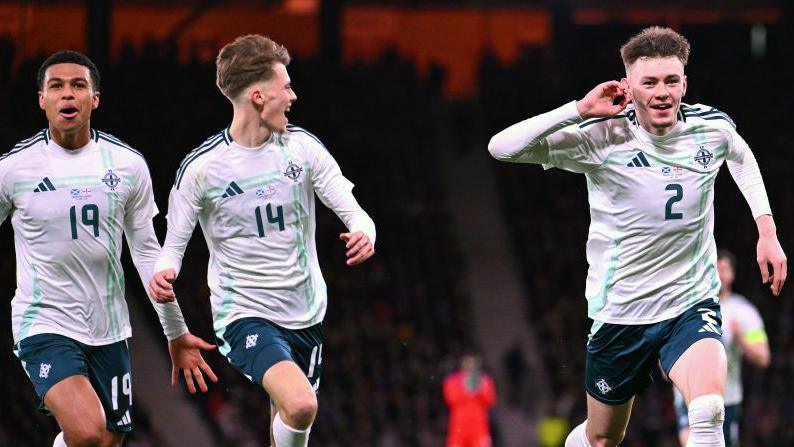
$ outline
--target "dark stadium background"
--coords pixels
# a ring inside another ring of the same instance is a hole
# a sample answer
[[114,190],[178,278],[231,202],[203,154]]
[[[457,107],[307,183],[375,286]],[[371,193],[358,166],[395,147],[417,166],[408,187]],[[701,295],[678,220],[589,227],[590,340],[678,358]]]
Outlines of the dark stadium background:
[[[146,154],[161,214],[154,221],[162,241],[168,192],[178,163],[188,151],[228,124],[232,109],[214,86],[214,56],[221,46],[242,33],[263,33],[288,46],[294,58],[289,68],[299,98],[289,119],[319,136],[357,186],[353,192],[378,225],[377,254],[365,266],[347,269],[337,236],[343,226],[330,211],[318,207],[318,249],[329,292],[320,409],[310,444],[317,446],[442,446],[447,414],[441,396],[441,383],[466,348],[483,353],[486,369],[496,376],[499,404],[492,414],[496,446],[554,445],[554,430],[564,433],[584,418],[583,349],[589,324],[583,295],[586,266],[584,247],[589,219],[584,178],[569,173],[495,163],[486,153],[487,139],[503,127],[581,96],[596,83],[622,76],[618,48],[631,34],[650,24],[671,25],[692,42],[686,102],[714,105],[729,114],[753,149],[765,177],[781,242],[788,255],[794,254],[792,152],[794,6],[788,1],[527,1],[307,0],[233,1],[0,1],[0,147],[3,153],[47,124],[36,100],[35,70],[48,53],[69,48],[87,52],[98,64],[102,77],[101,102],[92,124],[122,139]],[[268,426],[268,402],[265,394],[235,371],[217,352],[206,355],[222,380],[206,395],[168,394],[167,350],[155,317],[127,257],[128,299],[134,309],[132,356],[154,369],[133,369],[136,429],[127,446],[265,446]],[[715,200],[717,244],[739,256],[737,288],[759,307],[768,327],[773,363],[765,372],[746,367],[742,446],[794,446],[794,401],[790,383],[794,373],[794,317],[790,284],[777,299],[761,284],[755,260],[756,229],[748,208],[728,174],[719,175]],[[13,237],[9,222],[0,231],[0,446],[49,446],[58,430],[55,420],[36,413],[37,397],[12,351],[10,303],[15,287]],[[625,446],[676,446],[669,385],[658,379],[637,401]],[[205,278],[208,253],[197,229],[176,288],[191,331],[209,340],[213,339]]]

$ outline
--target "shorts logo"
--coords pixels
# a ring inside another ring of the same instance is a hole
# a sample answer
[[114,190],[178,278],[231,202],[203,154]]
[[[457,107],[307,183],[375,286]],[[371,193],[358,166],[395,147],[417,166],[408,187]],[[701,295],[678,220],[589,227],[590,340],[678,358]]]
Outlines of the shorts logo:
[[39,377],[43,379],[47,379],[50,371],[51,369],[51,364],[43,363],[40,366]]
[[721,335],[721,331],[718,323],[715,318],[717,314],[715,311],[705,308],[700,308],[696,310],[701,313],[701,316],[704,322],[703,327],[697,332],[711,332],[716,334]]
[[694,158],[695,161],[700,164],[703,168],[707,168],[712,161],[714,157],[712,152],[705,148],[705,145],[699,145],[699,148]]
[[246,336],[246,344],[244,348],[249,349],[256,346],[258,337],[258,334],[252,334]]
[[608,384],[604,378],[600,378],[596,381],[595,385],[601,393],[601,394],[606,395],[612,391],[612,387]]

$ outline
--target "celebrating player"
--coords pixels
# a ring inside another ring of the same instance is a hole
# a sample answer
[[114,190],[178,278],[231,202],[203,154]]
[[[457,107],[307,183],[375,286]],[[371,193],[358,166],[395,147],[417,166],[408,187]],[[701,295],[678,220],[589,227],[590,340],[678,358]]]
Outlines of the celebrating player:
[[617,446],[624,436],[634,397],[650,383],[649,373],[658,363],[683,395],[688,407],[690,434],[687,446],[723,446],[724,391],[726,358],[721,338],[717,259],[713,233],[713,206],[714,180],[721,165],[725,162],[752,211],[759,231],[757,258],[763,282],[770,283],[772,293],[778,296],[786,278],[786,259],[776,235],[776,230],[757,162],[728,115],[710,106],[682,104],[688,81],[683,71],[689,55],[689,42],[671,29],[650,27],[630,39],[620,50],[627,74],[623,80],[600,83],[582,99],[513,125],[495,135],[489,143],[490,154],[502,161],[540,164],[586,174],[591,220],[587,249],[589,268],[585,294],[588,301],[588,316],[594,320],[587,346],[585,367],[588,419],[569,433],[565,446]]
[[208,274],[214,325],[222,354],[226,355],[233,366],[268,393],[272,403],[271,442],[278,447],[306,446],[317,408],[315,390],[319,387],[323,339],[320,326],[326,311],[326,286],[319,267],[315,245],[315,194],[340,217],[350,231],[339,235],[345,243],[348,265],[358,265],[374,254],[375,225],[353,197],[352,184],[343,176],[335,160],[315,136],[301,128],[289,125],[285,114],[296,99],[286,67],[291,59],[284,47],[261,35],[246,35],[223,47],[217,58],[217,86],[232,103],[234,112],[231,125],[188,154],[180,166],[169,198],[168,231],[163,251],[150,286],[151,293],[162,299],[173,298],[172,283],[179,272],[184,251],[198,219],[210,251]]
[[[15,351],[42,401],[41,410],[52,412],[61,428],[53,446],[118,446],[132,427],[132,396],[130,362],[126,340],[131,334],[120,256],[123,231],[135,265],[144,284],[150,280],[160,249],[151,221],[156,212],[148,169],[141,154],[115,137],[89,127],[92,111],[99,106],[99,72],[91,60],[82,54],[64,50],[47,58],[38,70],[39,104],[48,118],[48,128],[17,144],[10,152],[0,156],[0,222],[10,215],[15,236],[17,287],[12,303],[12,326]],[[200,349],[214,348],[188,332],[177,303],[154,304],[168,340],[173,363],[172,384],[179,369],[203,369],[215,381],[215,376],[200,356]],[[206,392],[206,384],[199,380],[199,386]],[[194,391],[194,382],[188,381],[189,388]]]

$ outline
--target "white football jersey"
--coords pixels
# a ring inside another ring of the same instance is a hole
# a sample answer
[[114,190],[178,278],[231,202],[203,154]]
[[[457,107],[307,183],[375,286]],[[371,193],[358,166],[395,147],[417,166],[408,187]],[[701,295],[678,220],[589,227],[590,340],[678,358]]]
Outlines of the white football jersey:
[[[727,161],[733,175],[735,166],[757,166],[748,145],[736,132],[733,123],[727,115],[711,107],[682,105],[674,129],[662,136],[653,135],[639,126],[633,105],[614,117],[582,121],[573,102],[565,106],[547,114],[558,118],[546,124],[549,130],[517,151],[502,153],[499,147],[492,149],[494,156],[508,161],[534,163],[585,174],[590,207],[591,221],[586,250],[589,268],[585,293],[588,301],[588,316],[597,321],[621,324],[649,324],[676,317],[697,302],[708,299],[717,299],[720,283],[716,270],[716,249],[713,234],[713,212],[714,182],[720,167]],[[749,175],[749,168],[737,181],[750,204],[757,204],[753,215],[771,214],[760,176]],[[522,126],[531,127],[537,120],[532,118],[504,131],[508,133]]]
[[725,405],[731,405],[741,403],[743,396],[741,374],[743,352],[740,344],[736,339],[733,331],[734,325],[738,325],[739,331],[747,342],[753,343],[758,342],[765,342],[767,338],[763,321],[756,307],[744,297],[734,293],[727,299],[723,300],[721,304],[723,339],[727,355],[728,372],[725,389]]
[[[111,135],[92,130],[89,144],[77,150],[67,150],[55,143],[46,129],[17,144],[10,152],[0,156],[0,222],[10,215],[15,237],[17,288],[12,303],[12,329],[15,342],[36,334],[51,333],[63,335],[89,345],[105,345],[129,338],[131,331],[124,291],[124,278],[120,258],[123,231],[151,233],[154,243],[148,240],[131,250],[142,277],[149,275],[160,250],[150,226],[152,217],[157,214],[148,168],[141,154]],[[166,307],[176,307],[180,326],[185,327],[177,306],[173,303]]]
[[229,323],[242,317],[262,317],[288,329],[304,328],[323,321],[327,300],[326,285],[320,271],[315,244],[315,191],[324,204],[333,210],[351,231],[363,231],[375,243],[375,225],[352,195],[353,184],[343,176],[337,163],[315,136],[300,128],[290,125],[285,133],[273,133],[268,141],[258,148],[246,148],[235,143],[227,129],[210,138],[186,157],[179,168],[169,199],[168,232],[161,257],[156,266],[156,272],[173,267],[178,273],[184,251],[198,219],[210,253],[208,276],[215,330],[220,336]]

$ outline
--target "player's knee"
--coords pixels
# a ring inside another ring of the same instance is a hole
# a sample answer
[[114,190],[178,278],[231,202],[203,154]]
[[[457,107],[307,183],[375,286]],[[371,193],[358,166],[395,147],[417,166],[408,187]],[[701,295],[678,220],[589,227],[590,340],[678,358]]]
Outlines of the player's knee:
[[305,430],[311,426],[317,413],[318,405],[316,397],[313,393],[307,395],[294,398],[284,404],[282,410],[282,419],[290,426],[299,430]]
[[71,447],[107,447],[107,431],[104,425],[94,425],[87,425],[70,430],[65,433],[66,442]]
[[723,397],[716,394],[710,394],[695,398],[688,404],[688,414],[690,429],[693,432],[721,431],[725,416],[725,409]]

